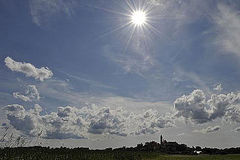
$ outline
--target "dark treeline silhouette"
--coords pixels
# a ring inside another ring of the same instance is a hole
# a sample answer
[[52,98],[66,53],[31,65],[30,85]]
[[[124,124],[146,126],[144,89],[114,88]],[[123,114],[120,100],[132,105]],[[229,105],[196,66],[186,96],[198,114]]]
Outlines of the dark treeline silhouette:
[[170,142],[158,143],[154,141],[150,142],[146,142],[145,145],[141,144],[139,144],[135,147],[125,148],[127,147],[125,147],[114,149],[109,148],[104,150],[121,151],[136,151],[155,152],[159,152],[165,154],[182,154],[187,155],[206,154],[240,154],[240,147],[234,148],[227,148],[223,149],[213,148],[202,148],[198,146],[194,147],[188,147],[187,145],[183,144],[179,144],[176,142]]
[[179,144],[176,142],[168,142],[161,137],[160,144],[154,141],[150,142],[146,142],[145,144],[139,144],[135,147],[123,147],[114,149],[110,148],[107,148],[103,150],[92,150],[88,148],[68,148],[64,147],[58,148],[43,147],[39,146],[31,147],[17,147],[13,148],[9,147],[1,148],[0,151],[0,160],[15,159],[41,159],[45,160],[45,159],[49,160],[54,159],[90,159],[88,160],[94,159],[98,160],[102,159],[106,160],[111,159],[142,159],[147,156],[157,154],[183,154],[187,155],[206,154],[240,154],[240,147],[236,148],[216,149],[218,148],[202,148],[198,146],[194,147],[189,147],[184,144]]

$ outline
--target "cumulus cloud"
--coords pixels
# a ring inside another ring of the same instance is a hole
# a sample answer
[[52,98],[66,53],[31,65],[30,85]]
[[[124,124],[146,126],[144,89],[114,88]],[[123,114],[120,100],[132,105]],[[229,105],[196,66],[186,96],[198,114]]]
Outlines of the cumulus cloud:
[[16,104],[12,104],[14,105],[10,105],[6,106],[6,110],[8,111],[7,118],[10,122],[10,124],[16,128],[18,130],[20,130],[31,135],[36,135],[36,136],[40,133],[42,128],[44,127],[42,123],[37,123],[40,121],[39,117],[39,112],[41,111],[41,107],[39,105],[35,105],[34,109],[32,109],[27,112],[26,111],[23,106]]
[[209,126],[209,127],[201,129],[202,130],[195,130],[192,132],[197,132],[205,134],[208,133],[216,132],[220,130],[222,128],[219,126]]
[[216,86],[213,90],[220,92],[223,90],[222,86],[223,85],[220,84],[216,85]]
[[38,91],[35,85],[29,85],[26,87],[25,94],[22,94],[18,92],[14,92],[13,95],[15,98],[20,99],[24,101],[30,101],[30,102],[35,100],[39,100],[40,98],[39,92]]
[[209,121],[210,114],[210,110],[206,107],[206,97],[203,91],[201,90],[195,90],[189,95],[184,95],[181,97],[175,100],[174,105],[174,107],[177,111],[177,116],[181,116],[187,119],[189,119],[197,123],[204,123],[208,121]]
[[26,110],[23,106],[16,104],[12,104],[14,105],[10,105],[6,106],[7,113],[7,117],[10,123],[15,129],[19,130],[28,135],[33,136],[39,136],[47,138],[57,138],[61,139],[66,138],[83,138],[85,137],[84,133],[86,133],[85,128],[85,124],[81,118],[75,112],[76,108],[71,107],[67,107],[63,109],[61,108],[62,107],[58,108],[58,113],[54,112],[43,116],[39,114],[42,110],[42,108],[38,105],[35,106],[34,109]]
[[63,107],[58,107],[58,111],[50,113],[51,114],[42,115],[39,113],[43,110],[39,105],[35,105],[34,109],[26,110],[23,106],[16,104],[5,106],[7,113],[7,118],[12,126],[16,129],[21,131],[26,134],[32,136],[40,136],[46,138],[58,139],[75,138],[88,138],[89,133],[94,134],[109,134],[121,136],[126,136],[130,134],[152,134],[157,132],[161,128],[170,127],[173,125],[173,121],[160,116],[156,111],[149,110],[143,114],[138,114],[130,113],[125,110],[121,109],[113,109],[106,107],[95,107],[97,106],[78,108],[69,106]]
[[208,104],[212,109],[213,112],[212,113],[210,117],[211,120],[219,117],[223,117],[227,120],[230,120],[231,122],[235,122],[239,123],[240,121],[240,93],[229,93],[227,94],[218,94],[220,95],[213,94],[209,100],[208,99]]
[[124,113],[124,111],[120,109],[116,110],[111,110],[108,108],[101,108],[97,113],[91,120],[91,122],[88,130],[90,133],[99,134],[105,133],[114,134],[122,136],[126,136],[128,134],[126,120],[128,118],[127,113]]
[[218,7],[218,13],[215,17],[214,16],[215,20],[216,27],[218,31],[217,41],[222,48],[226,51],[237,55],[240,56],[240,36],[239,38],[240,32],[240,20],[239,11],[235,9],[234,10],[234,5],[230,6],[229,5],[219,4]]
[[174,103],[174,108],[176,111],[176,116],[181,117],[182,117],[195,123],[203,123],[211,121],[215,119],[224,117],[226,120],[230,120],[232,122],[240,122],[240,93],[217,94],[212,94],[207,100],[205,93],[201,90],[194,90],[191,94],[187,95],[188,96],[184,95],[181,97],[176,99]]
[[5,65],[10,69],[13,71],[24,73],[27,77],[32,77],[41,81],[43,81],[52,77],[53,75],[52,71],[49,68],[45,67],[37,68],[33,65],[29,63],[21,62],[14,61],[12,58],[8,57],[6,57],[5,60]]
[[[230,121],[231,122],[233,122],[240,123],[240,108],[239,104],[235,104],[231,106],[230,106],[228,110],[227,110],[225,115],[226,119]],[[237,103],[239,103],[238,101]]]
[[[137,127],[135,133],[136,135],[145,134],[153,134],[159,132],[161,128],[165,128],[172,127],[174,126],[173,119],[172,115],[171,114],[167,114],[164,116],[158,115],[160,114],[156,111],[151,109],[149,110],[148,110],[142,114],[138,115],[135,119],[138,124],[136,125]],[[140,124],[142,125],[139,125]]]
[[31,101],[29,97],[22,94],[18,92],[14,92],[13,95],[14,98],[24,100],[22,101],[28,102],[26,101]]

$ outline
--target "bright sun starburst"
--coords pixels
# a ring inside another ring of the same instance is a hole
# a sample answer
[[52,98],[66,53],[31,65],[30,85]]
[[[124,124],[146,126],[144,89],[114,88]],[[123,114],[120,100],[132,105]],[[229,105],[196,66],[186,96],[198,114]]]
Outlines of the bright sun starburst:
[[138,10],[139,11],[134,11],[131,16],[131,22],[135,25],[140,26],[145,24],[147,19],[146,14],[144,11]]
[[132,45],[133,46],[137,49],[149,49],[148,44],[149,46],[151,40],[156,36],[158,36],[162,39],[162,34],[155,25],[159,20],[159,18],[162,15],[155,14],[159,12],[158,10],[158,6],[154,5],[155,4],[148,2],[151,0],[125,0],[123,1],[115,1],[122,5],[123,6],[119,9],[123,8],[123,10],[118,10],[117,8],[114,10],[111,9],[98,7],[98,9],[102,9],[103,11],[108,12],[114,15],[114,19],[116,19],[117,20],[116,27],[104,33],[104,34],[100,36],[103,37],[107,35],[115,32],[119,32],[124,33],[123,35],[124,39],[121,39],[125,41],[125,46],[123,49],[123,53],[127,52],[128,47]]

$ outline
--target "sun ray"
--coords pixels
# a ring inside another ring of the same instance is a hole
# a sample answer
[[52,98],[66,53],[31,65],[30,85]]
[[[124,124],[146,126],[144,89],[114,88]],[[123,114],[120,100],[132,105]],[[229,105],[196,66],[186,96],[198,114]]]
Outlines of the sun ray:
[[93,6],[88,5],[84,5],[85,7],[99,9],[99,10],[103,10],[103,11],[115,14],[118,14],[123,16],[127,16],[129,15],[121,12],[118,12],[113,10],[101,7]]
[[120,26],[111,30],[106,32],[99,36],[99,38],[101,38],[106,36],[110,34],[120,30],[130,25],[132,23],[130,22],[123,24]]
[[[162,35],[164,34],[160,32],[151,24],[148,24],[149,29],[153,31],[152,32],[156,34],[159,38],[162,38],[161,34]],[[170,38],[165,36],[165,39],[166,37],[169,41],[170,39]]]
[[142,8],[146,13],[147,14],[148,14],[152,11],[155,6],[150,3],[147,3],[145,0]]
[[[124,30],[129,32],[124,32],[124,34],[129,34],[126,38],[124,47],[123,48],[123,53],[125,53],[130,45],[132,40],[136,38],[136,40],[144,41],[142,45],[144,46],[141,46],[147,50],[149,49],[148,45],[152,45],[148,42],[151,41],[156,36],[162,39],[164,36],[165,40],[170,38],[164,34],[153,25],[156,24],[157,20],[166,18],[166,16],[162,15],[158,15],[154,14],[154,10],[155,6],[153,4],[146,0],[124,0],[124,6],[122,12],[117,11],[109,9],[104,7],[94,6],[87,6],[89,7],[98,9],[111,13],[118,15],[116,16],[112,16],[117,19],[116,23],[120,22],[120,24],[119,24],[113,28],[110,28],[110,30],[105,32],[96,39],[101,38],[118,31],[121,32]],[[172,17],[173,19],[177,17]],[[128,28],[130,29],[125,29]]]
[[147,13],[149,12],[148,6],[150,5],[147,5],[145,1],[144,1],[142,5],[142,7],[143,5],[142,10]]
[[[155,20],[166,19],[170,20],[168,19],[175,20],[180,20],[185,17],[177,16],[179,17],[171,16],[166,16],[162,15],[158,14],[160,15],[155,15],[151,17],[148,18],[151,20]],[[158,21],[157,20],[157,22],[158,22]]]
[[146,37],[146,33],[144,29],[144,27],[140,28],[140,30],[141,34],[142,32],[143,38],[143,46],[145,50],[148,50],[149,48],[148,49],[149,45],[147,44],[147,40],[145,39]]
[[133,29],[130,35],[125,47],[123,51],[123,53],[124,55],[129,45],[131,40],[132,40],[134,33],[136,29],[136,26],[133,26]]
[[133,5],[130,4],[129,0],[125,0],[125,1],[127,5],[130,10],[130,12],[133,12],[135,10],[133,6]]

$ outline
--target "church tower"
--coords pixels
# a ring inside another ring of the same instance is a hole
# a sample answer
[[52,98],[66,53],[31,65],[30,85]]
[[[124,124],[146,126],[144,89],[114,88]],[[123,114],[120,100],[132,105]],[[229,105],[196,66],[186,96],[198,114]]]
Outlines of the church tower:
[[161,134],[160,139],[160,143],[162,146],[163,142],[163,136]]

